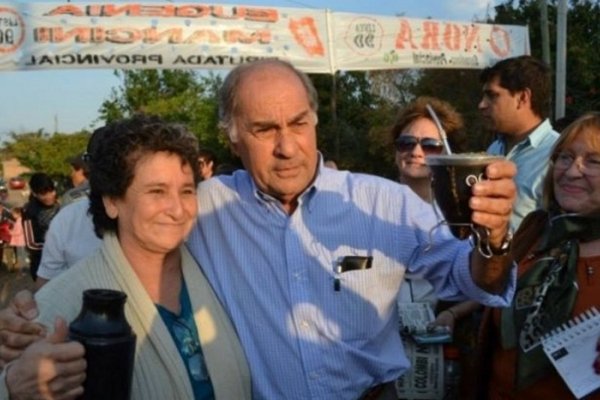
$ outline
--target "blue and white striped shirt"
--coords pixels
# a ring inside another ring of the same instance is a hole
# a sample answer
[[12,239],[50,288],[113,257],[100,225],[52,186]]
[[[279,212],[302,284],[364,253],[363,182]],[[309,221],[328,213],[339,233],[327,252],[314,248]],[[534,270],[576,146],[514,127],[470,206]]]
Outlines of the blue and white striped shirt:
[[[239,171],[232,176],[220,176],[201,183],[199,190],[199,222],[190,235],[188,245],[232,319],[248,359],[252,376],[253,394],[256,399],[355,399],[368,387],[397,379],[409,366],[400,341],[396,300],[406,269],[429,279],[442,297],[461,300],[463,292],[484,303],[497,306],[507,305],[514,289],[514,276],[504,296],[491,295],[474,286],[469,273],[470,242],[455,240],[445,227],[434,231],[432,248],[428,250],[430,228],[437,223],[431,205],[422,202],[408,187],[377,177],[325,168],[321,165],[315,181],[300,197],[297,209],[290,215],[286,214],[277,200],[258,191],[247,172]],[[349,255],[373,257],[372,268],[340,273],[341,289],[334,290],[335,269],[341,258]]]

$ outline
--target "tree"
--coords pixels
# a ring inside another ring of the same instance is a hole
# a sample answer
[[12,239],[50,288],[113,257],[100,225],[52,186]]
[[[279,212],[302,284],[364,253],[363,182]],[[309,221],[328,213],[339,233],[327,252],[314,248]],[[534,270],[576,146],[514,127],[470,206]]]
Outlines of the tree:
[[232,156],[229,152],[225,138],[218,134],[218,122],[216,93],[222,81],[221,75],[211,74],[199,76],[193,71],[187,70],[125,70],[115,71],[115,75],[121,79],[121,86],[113,89],[110,98],[104,101],[100,110],[100,119],[109,122],[141,112],[160,116],[166,120],[185,124],[198,138],[202,146],[207,147],[214,151],[220,161],[231,162]]
[[44,172],[60,182],[64,181],[70,175],[70,166],[68,162],[68,158],[85,151],[90,134],[89,132],[83,131],[72,134],[66,134],[56,133],[51,135],[44,132],[40,131],[22,134],[11,133],[9,141],[4,145],[3,152],[5,157],[16,157],[22,165],[36,172]]
[[378,135],[372,134],[370,130],[380,127],[382,132],[388,126],[393,114],[389,112],[389,101],[373,89],[373,80],[368,73],[354,71],[337,73],[335,80],[335,99],[333,95],[333,78],[328,75],[312,75],[311,78],[319,94],[319,112],[318,141],[319,149],[325,153],[327,157],[334,158],[340,168],[387,176],[391,175],[390,163],[382,163],[382,155],[390,152],[389,147],[382,153]]
[[[569,4],[567,31],[567,69],[566,88],[567,92],[566,107],[566,115],[577,115],[590,110],[600,109],[600,54],[597,50],[600,46],[600,0],[571,0]],[[539,4],[534,0],[520,0],[515,8],[512,1],[507,1],[496,7],[496,16],[493,22],[505,24],[527,24],[530,28],[530,38],[532,54],[541,59],[542,42],[539,23]],[[556,38],[556,26],[557,2],[553,0],[549,2],[548,11],[550,38],[551,60],[555,60]]]
[[432,96],[446,101],[455,107],[463,117],[467,136],[467,151],[484,151],[492,140],[492,133],[484,125],[478,110],[478,104],[481,98],[481,90],[482,86],[479,80],[480,70],[460,69],[443,70],[439,69],[429,69],[420,71],[420,77],[413,89],[414,96]]

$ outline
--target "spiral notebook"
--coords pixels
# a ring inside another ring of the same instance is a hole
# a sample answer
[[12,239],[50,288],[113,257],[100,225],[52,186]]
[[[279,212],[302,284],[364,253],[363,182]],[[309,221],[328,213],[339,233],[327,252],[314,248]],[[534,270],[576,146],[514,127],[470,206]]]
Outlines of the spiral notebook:
[[593,364],[598,354],[596,348],[600,333],[600,313],[596,308],[592,307],[561,326],[551,331],[542,338],[542,344],[546,354],[576,398],[579,399],[600,387],[600,375],[596,374],[593,368]]

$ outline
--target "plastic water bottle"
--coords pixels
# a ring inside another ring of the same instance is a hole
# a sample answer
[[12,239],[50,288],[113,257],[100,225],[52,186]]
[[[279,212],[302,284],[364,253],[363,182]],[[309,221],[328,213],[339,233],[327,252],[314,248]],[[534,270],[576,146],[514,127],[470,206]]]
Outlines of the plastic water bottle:
[[85,394],[79,399],[88,400],[128,400],[130,396],[133,372],[136,337],[125,317],[124,306],[126,299],[125,293],[118,291],[106,289],[90,289],[83,292],[83,303],[80,315],[69,325],[70,338],[81,342],[85,348],[85,357],[87,362],[86,379],[83,385]]
[[444,393],[443,400],[457,400],[461,397],[459,392],[460,388],[461,371],[460,364],[460,352],[458,347],[454,345],[448,344],[443,347],[444,359]]

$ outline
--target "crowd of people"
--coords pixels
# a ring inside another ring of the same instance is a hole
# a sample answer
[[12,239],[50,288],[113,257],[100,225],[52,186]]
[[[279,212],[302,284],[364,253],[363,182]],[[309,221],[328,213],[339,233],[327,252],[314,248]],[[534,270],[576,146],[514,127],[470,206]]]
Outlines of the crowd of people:
[[[85,350],[80,343],[67,340],[67,323],[79,313],[84,289],[109,287],[127,294],[126,314],[137,337],[132,399],[398,399],[394,382],[410,368],[399,333],[398,307],[405,301],[427,301],[439,306],[435,324],[457,331],[465,319],[474,340],[462,344],[477,365],[465,364],[461,399],[521,399],[570,398],[570,391],[539,348],[541,336],[600,301],[595,272],[600,260],[600,113],[582,114],[559,135],[548,121],[550,70],[530,55],[500,61],[480,74],[484,93],[478,108],[497,135],[487,151],[505,158],[486,167],[485,178],[472,186],[472,224],[487,230],[482,240],[492,253],[482,254],[471,240],[458,240],[445,225],[437,229],[440,214],[432,195],[427,155],[444,153],[446,138],[454,152],[464,151],[465,134],[463,118],[449,103],[432,97],[419,97],[401,110],[391,131],[400,184],[384,178],[327,167],[317,147],[317,93],[309,78],[287,62],[270,59],[239,65],[226,76],[219,94],[219,123],[244,169],[215,174],[216,160],[183,126],[140,114],[96,129],[87,145],[85,185],[71,204],[58,210],[55,190],[42,178],[30,185],[37,212],[36,224],[46,221],[43,235],[31,239],[44,243],[36,260],[37,292],[20,292],[0,314],[0,399],[77,398],[85,390]],[[600,373],[600,355],[589,369]]]

